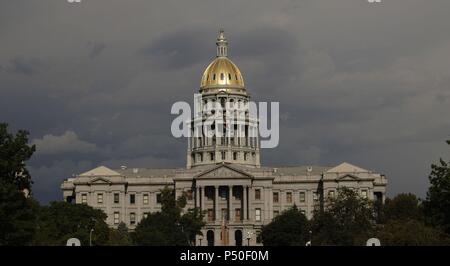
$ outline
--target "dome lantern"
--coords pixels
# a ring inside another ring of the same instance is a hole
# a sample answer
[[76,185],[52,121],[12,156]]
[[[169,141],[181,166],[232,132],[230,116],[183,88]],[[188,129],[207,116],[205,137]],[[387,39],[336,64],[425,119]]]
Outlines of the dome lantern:
[[217,57],[227,57],[227,53],[228,43],[224,35],[224,31],[222,28],[219,32],[219,33],[216,44],[217,46]]

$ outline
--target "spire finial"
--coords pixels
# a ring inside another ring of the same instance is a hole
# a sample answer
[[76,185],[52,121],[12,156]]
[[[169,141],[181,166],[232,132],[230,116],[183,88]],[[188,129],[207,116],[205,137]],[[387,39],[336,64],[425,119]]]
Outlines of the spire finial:
[[225,37],[223,28],[222,27],[219,31],[219,33],[216,44],[217,46],[217,57],[227,57],[227,53],[228,43]]

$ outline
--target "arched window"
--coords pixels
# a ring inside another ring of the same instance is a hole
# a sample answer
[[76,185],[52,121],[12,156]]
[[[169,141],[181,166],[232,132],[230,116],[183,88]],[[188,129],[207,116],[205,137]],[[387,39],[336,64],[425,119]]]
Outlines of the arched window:
[[220,79],[223,80],[224,80],[224,73],[221,73],[220,75]]

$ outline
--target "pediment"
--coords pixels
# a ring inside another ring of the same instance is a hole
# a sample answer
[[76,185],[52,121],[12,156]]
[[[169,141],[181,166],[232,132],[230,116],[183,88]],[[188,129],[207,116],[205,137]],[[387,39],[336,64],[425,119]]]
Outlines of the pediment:
[[340,176],[336,178],[336,181],[358,181],[360,178],[354,175],[350,174],[347,174]]
[[99,177],[95,178],[89,181],[90,184],[108,184],[112,183],[111,181],[103,177]]
[[218,166],[208,170],[196,176],[198,177],[195,178],[202,179],[207,179],[226,178],[254,178],[250,174],[245,172],[245,171],[240,170],[225,164]]
[[362,168],[346,162],[340,164],[339,165],[328,170],[327,173],[347,173],[364,172],[368,172],[368,170]]
[[100,166],[84,173],[80,174],[79,176],[83,177],[88,176],[119,176],[121,175],[117,172],[107,167],[103,166]]

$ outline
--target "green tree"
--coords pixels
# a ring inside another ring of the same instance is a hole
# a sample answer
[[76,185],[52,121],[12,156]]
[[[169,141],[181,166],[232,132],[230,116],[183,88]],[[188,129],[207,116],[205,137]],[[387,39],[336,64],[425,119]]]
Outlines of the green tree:
[[186,205],[186,197],[183,195],[177,199],[176,199],[174,190],[166,187],[161,190],[161,201],[162,207],[160,212],[150,214],[137,225],[134,234],[134,242],[138,245],[161,246],[183,246],[192,245],[195,240],[195,236],[201,233],[200,229],[204,226],[203,216],[198,209],[189,209],[186,213],[182,214],[183,209]]
[[35,150],[35,145],[29,146],[28,143],[28,138],[29,132],[24,130],[19,130],[16,135],[8,133],[8,124],[2,123],[0,125],[0,181],[2,185],[6,183],[15,185],[17,190],[23,191],[25,189],[31,192],[31,183],[32,185],[31,177],[26,167],[25,162],[30,159]]
[[6,183],[3,183],[0,187],[0,245],[28,245],[32,243],[36,227],[35,224],[37,211],[39,207],[37,202],[30,198],[26,198],[22,192],[17,190],[15,185]]
[[[427,197],[424,203],[424,211],[426,216],[432,224],[441,228],[448,234],[450,234],[450,162],[446,162],[441,158],[438,164],[432,164],[431,168],[432,168],[429,178],[430,186],[427,193]],[[450,141],[446,142],[450,145]]]
[[355,191],[347,188],[339,188],[335,197],[329,197],[325,203],[323,211],[319,208],[315,210],[312,222],[312,245],[364,245],[369,236],[371,236],[373,232],[375,220],[373,207],[371,203],[368,199],[360,197]]
[[118,229],[110,228],[109,234],[109,238],[107,244],[107,245],[114,246],[128,246],[132,245],[132,243],[128,228],[124,222],[122,222],[118,225]]
[[103,245],[107,243],[109,235],[109,228],[105,222],[106,214],[102,211],[83,204],[72,204],[65,202],[51,202],[49,206],[42,207],[39,214],[38,223],[38,232],[36,235],[34,245],[65,245],[67,240],[70,238],[78,238],[83,246],[88,246],[89,242],[91,229],[94,229],[92,236],[92,245]]
[[279,215],[273,219],[273,221],[262,228],[261,236],[264,246],[304,246],[309,240],[309,229],[308,222],[304,214],[294,205],[293,207],[283,212]]
[[446,245],[450,244],[449,240],[445,233],[435,228],[426,225],[424,222],[413,219],[393,219],[386,222],[386,224],[379,226],[379,229],[377,233],[377,238],[379,238],[383,246],[425,246]]
[[397,194],[393,199],[386,199],[385,203],[383,207],[383,221],[396,220],[408,220],[413,219],[419,221],[423,221],[424,219],[423,211],[423,207],[420,201],[414,194],[408,193]]
[[35,150],[35,146],[28,146],[28,132],[24,130],[19,130],[16,135],[8,133],[8,124],[1,123],[0,126],[0,245],[28,245],[31,243],[35,229],[35,223],[37,204],[33,199],[29,197],[31,190],[31,176],[26,168],[25,163],[32,155]]

